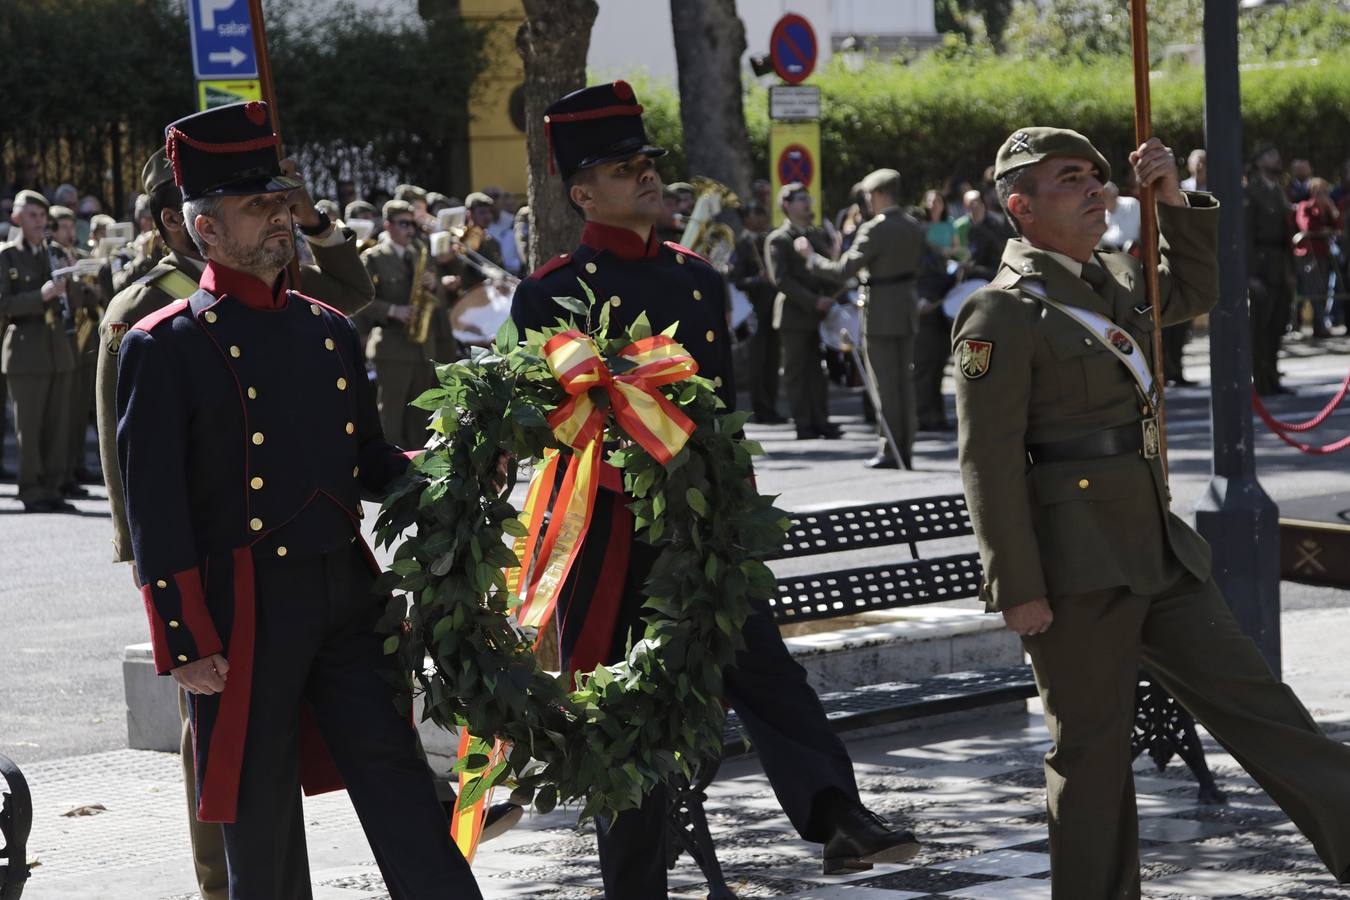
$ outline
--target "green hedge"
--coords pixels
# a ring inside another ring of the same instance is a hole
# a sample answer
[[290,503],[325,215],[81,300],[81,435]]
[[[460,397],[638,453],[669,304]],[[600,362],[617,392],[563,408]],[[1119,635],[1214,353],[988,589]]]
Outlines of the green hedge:
[[[1062,124],[1087,133],[1116,167],[1122,167],[1133,143],[1133,92],[1129,60],[1092,62],[1066,61],[1063,65],[976,56],[957,60],[925,59],[907,66],[870,61],[859,72],[850,72],[837,62],[809,81],[823,90],[822,151],[827,211],[841,206],[848,188],[874,167],[892,166],[901,170],[908,199],[917,200],[925,188],[941,186],[950,175],[977,183],[1009,132],[1022,124]],[[1242,73],[1245,150],[1262,140],[1275,141],[1286,158],[1311,158],[1316,172],[1335,177],[1350,152],[1350,58],[1343,57],[1313,65],[1249,70]],[[1203,72],[1197,67],[1176,67],[1154,74],[1152,93],[1154,130],[1182,156],[1203,144]],[[675,91],[647,83],[638,88],[652,136],[675,150],[662,164],[665,178],[686,176]],[[767,94],[757,84],[746,91],[746,110],[756,170],[767,174]]]

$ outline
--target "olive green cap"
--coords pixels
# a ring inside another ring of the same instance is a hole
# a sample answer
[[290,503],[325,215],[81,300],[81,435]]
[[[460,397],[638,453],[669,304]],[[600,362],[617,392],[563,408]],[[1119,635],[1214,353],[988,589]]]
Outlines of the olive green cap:
[[469,209],[479,206],[490,206],[494,205],[493,199],[485,193],[481,192],[471,192],[465,199],[465,207]]
[[34,190],[26,189],[18,192],[13,201],[13,207],[16,209],[29,205],[35,205],[40,206],[45,210],[49,209],[50,204],[44,195]]
[[344,212],[344,219],[350,219],[361,213],[372,215],[376,214],[377,211],[373,205],[367,201],[358,199],[348,203]]
[[48,210],[49,218],[53,221],[59,221],[65,219],[70,219],[72,220],[76,218],[74,210],[70,209],[69,207],[57,205],[51,205]]
[[685,182],[673,182],[666,186],[670,192],[679,192],[696,193],[696,192],[692,184]]
[[145,193],[152,195],[163,186],[174,182],[174,175],[172,165],[168,158],[164,147],[159,147],[149,158],[143,167],[142,173],[142,182]]
[[427,194],[426,190],[418,186],[410,184],[400,184],[396,186],[394,194],[395,199],[403,201],[410,202],[417,200],[425,201]]
[[315,208],[319,211],[327,215],[332,219],[336,219],[341,217],[341,212],[336,202],[330,199],[324,198],[315,202]]
[[1072,158],[1088,160],[1097,167],[1099,179],[1104,183],[1111,177],[1111,167],[1105,158],[1085,136],[1073,130],[1049,127],[1026,127],[1013,132],[1000,148],[996,156],[994,177],[998,179],[1011,172],[1040,162],[1049,158]]
[[382,208],[382,215],[385,220],[390,220],[395,213],[412,213],[413,209],[410,203],[404,200],[398,199],[393,199],[386,202]]
[[874,171],[865,176],[860,183],[862,190],[867,192],[878,191],[886,193],[893,199],[899,199],[901,176],[897,170],[890,168],[883,168]]
[[116,223],[116,219],[110,215],[99,213],[91,217],[90,224],[90,228],[91,232],[99,228],[103,228]]

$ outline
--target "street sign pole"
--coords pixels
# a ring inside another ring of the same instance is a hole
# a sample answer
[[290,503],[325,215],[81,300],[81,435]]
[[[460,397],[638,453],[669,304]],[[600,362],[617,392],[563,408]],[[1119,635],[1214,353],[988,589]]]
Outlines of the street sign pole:
[[1278,678],[1281,670],[1279,537],[1277,508],[1256,479],[1253,449],[1251,354],[1243,209],[1241,116],[1240,112],[1237,25],[1238,4],[1207,1],[1204,14],[1205,130],[1208,159],[1208,187],[1224,208],[1219,221],[1220,301],[1209,316],[1213,473],[1207,489],[1196,510],[1196,527],[1213,549],[1213,576],[1242,629],[1254,639]]
[[775,198],[785,184],[802,183],[812,196],[815,225],[821,224],[823,211],[821,186],[820,127],[821,92],[819,87],[799,84],[814,71],[818,50],[815,32],[808,20],[798,14],[786,14],[774,25],[770,40],[770,56],[775,71],[787,84],[771,87],[769,94],[770,118],[770,160],[773,197],[772,223],[776,227],[782,223],[785,214]]

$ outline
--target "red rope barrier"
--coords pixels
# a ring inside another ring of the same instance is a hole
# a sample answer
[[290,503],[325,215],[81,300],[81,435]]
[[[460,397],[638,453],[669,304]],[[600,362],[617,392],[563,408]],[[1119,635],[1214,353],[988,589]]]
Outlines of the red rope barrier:
[[1348,374],[1337,393],[1325,407],[1311,419],[1301,423],[1288,423],[1274,418],[1266,408],[1254,389],[1252,395],[1253,409],[1276,437],[1303,453],[1311,455],[1328,455],[1350,447],[1350,435],[1335,442],[1319,446],[1301,443],[1289,437],[1289,433],[1302,433],[1312,430],[1325,422],[1350,391],[1350,374]]

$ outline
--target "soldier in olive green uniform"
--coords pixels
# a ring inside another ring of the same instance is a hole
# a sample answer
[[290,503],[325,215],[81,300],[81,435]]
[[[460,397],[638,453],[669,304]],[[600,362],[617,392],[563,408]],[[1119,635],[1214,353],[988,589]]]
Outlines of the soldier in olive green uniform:
[[[99,326],[96,377],[96,408],[100,453],[112,516],[114,562],[134,560],[116,446],[116,385],[119,347],[124,334],[140,320],[162,308],[195,293],[205,264],[185,229],[181,212],[182,196],[163,148],[156,151],[143,167],[142,180],[166,254],[150,271],[112,298]],[[350,316],[369,303],[374,291],[357,254],[355,236],[324,221],[303,189],[298,189],[292,209],[297,223],[308,227],[307,238],[319,267],[301,267],[301,290]],[[184,718],[181,752],[189,814],[189,829],[197,878],[203,900],[227,900],[228,878],[220,824],[197,821],[192,735],[180,690],[180,713]],[[286,160],[282,170],[294,175],[295,166]],[[139,579],[133,569],[133,579],[139,586]]]
[[[94,405],[95,375],[97,359],[97,342],[95,335],[106,300],[95,274],[76,278],[72,276],[67,279],[67,296],[72,316],[66,325],[75,365],[72,374],[71,386],[68,461],[62,487],[63,496],[80,498],[89,497],[89,492],[80,486],[80,482],[92,480],[85,466],[87,431]],[[75,212],[67,207],[52,206],[49,211],[55,255],[63,258],[62,266],[73,265],[77,260],[89,258],[89,254],[76,246]]]
[[384,433],[390,442],[409,448],[420,448],[426,443],[426,414],[407,405],[435,382],[431,360],[435,324],[422,342],[413,341],[408,328],[416,326],[412,302],[414,288],[427,292],[434,306],[433,318],[445,315],[445,292],[436,273],[434,261],[428,257],[419,285],[414,285],[414,275],[425,247],[415,238],[418,226],[411,205],[403,200],[392,200],[384,205],[384,232],[379,243],[361,256],[375,290],[375,300],[355,318],[368,332],[366,357],[374,362],[377,379],[377,400]]
[[48,202],[35,191],[21,191],[14,201],[12,241],[0,246],[0,317],[8,320],[0,352],[0,369],[6,376],[14,407],[19,458],[18,475],[18,497],[27,512],[72,512],[75,508],[63,499],[60,489],[66,473],[68,453],[70,383],[74,362],[64,324],[68,313],[67,278],[53,279],[50,253],[45,234],[48,217]]
[[776,289],[772,326],[781,334],[784,387],[790,399],[798,440],[819,437],[833,439],[841,436],[841,429],[828,420],[827,383],[821,365],[819,325],[834,302],[835,289],[830,279],[812,272],[793,246],[797,238],[805,236],[814,252],[824,256],[832,255],[831,241],[823,229],[812,226],[812,198],[803,185],[796,183],[783,186],[778,199],[787,219],[767,236],[765,256],[769,279]]
[[[1152,320],[1139,262],[1124,253],[1092,253],[1105,227],[1100,185],[1110,176],[1107,162],[1083,135],[1061,129],[1027,128],[1014,132],[997,154],[999,196],[1024,237],[1009,243],[996,278],[962,305],[955,338],[961,469],[985,571],[984,599],[1021,636],[1032,661],[1054,747],[1045,760],[1053,893],[1056,900],[1140,897],[1138,838],[1129,746],[1138,669],[1142,664],[1220,741],[1297,824],[1338,879],[1350,880],[1350,748],[1327,739],[1291,692],[1274,678],[1253,642],[1239,630],[1211,577],[1209,547],[1169,507],[1169,494],[1158,451],[1151,363]],[[1157,190],[1162,252],[1159,301],[1166,325],[1197,316],[1217,302],[1217,203],[1209,194],[1180,192],[1171,151],[1154,138],[1130,156],[1140,184]]]
[[1284,333],[1288,329],[1292,304],[1292,260],[1293,212],[1279,178],[1281,174],[1280,154],[1271,144],[1258,145],[1253,155],[1253,170],[1245,183],[1245,208],[1252,342],[1253,383],[1257,393],[1264,395],[1293,392],[1281,385],[1277,366],[1278,356]]
[[[447,258],[437,259],[437,269],[442,278],[451,314],[465,295],[488,280],[488,275],[459,251],[463,248],[470,249],[506,275],[501,248],[497,240],[486,229],[497,217],[495,203],[489,195],[481,192],[472,192],[465,199],[468,227],[460,244],[452,246],[452,252]],[[434,321],[432,356],[438,362],[452,361],[460,357],[461,351],[458,340],[454,336],[451,315],[437,315]]]
[[805,238],[798,238],[794,245],[807,261],[809,271],[842,282],[864,271],[862,295],[864,299],[863,337],[867,369],[882,403],[880,413],[892,432],[901,459],[896,460],[884,438],[879,441],[877,455],[865,464],[874,468],[912,468],[911,452],[918,425],[916,414],[913,363],[918,311],[915,280],[925,241],[920,223],[899,207],[900,173],[893,169],[879,169],[866,176],[860,184],[874,216],[860,227],[848,251],[835,262],[817,254]]

